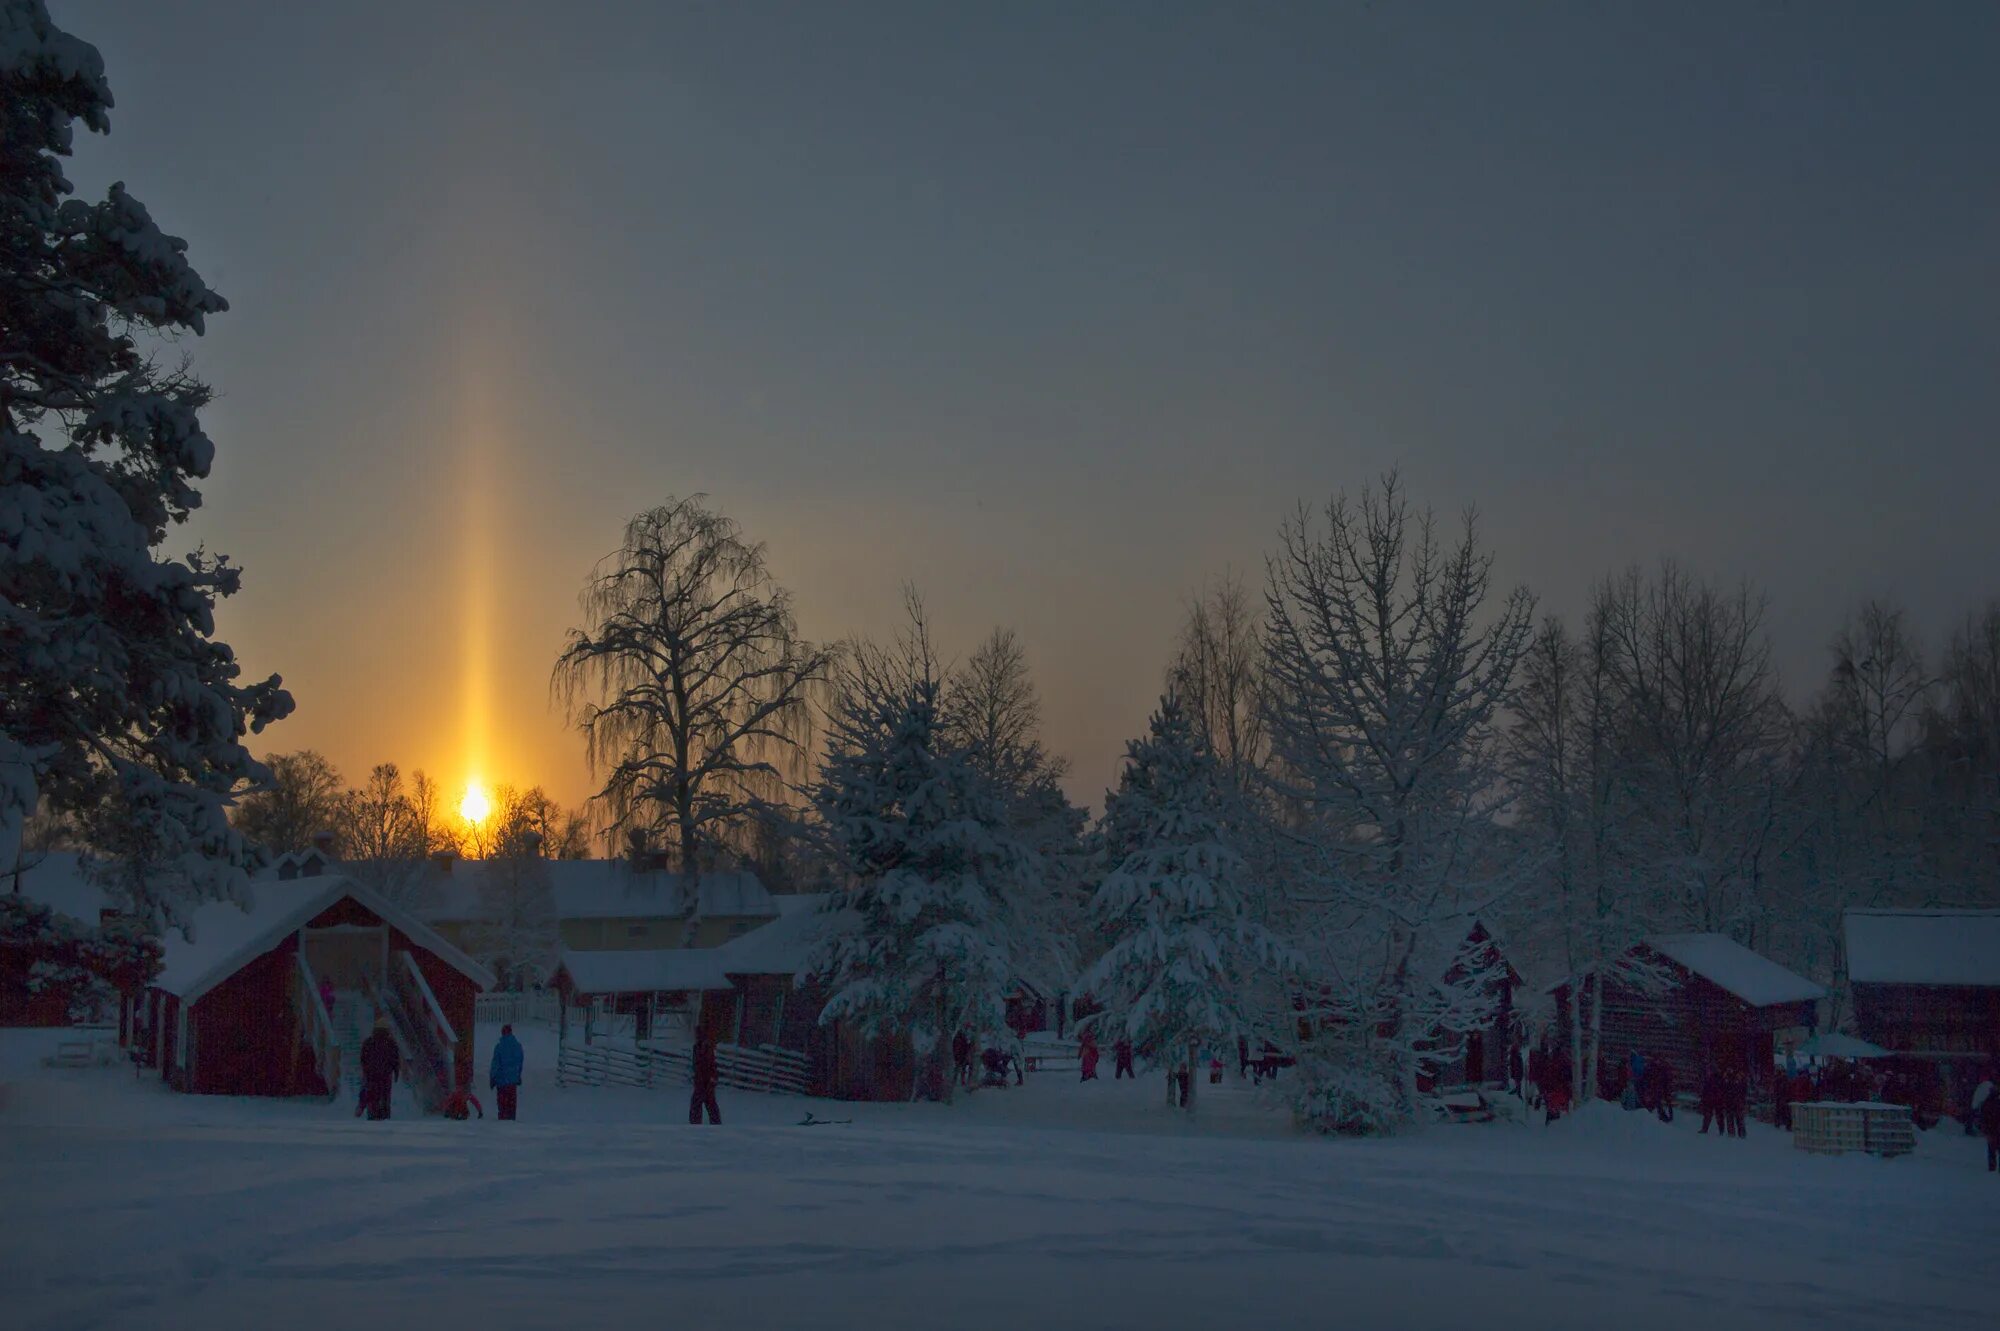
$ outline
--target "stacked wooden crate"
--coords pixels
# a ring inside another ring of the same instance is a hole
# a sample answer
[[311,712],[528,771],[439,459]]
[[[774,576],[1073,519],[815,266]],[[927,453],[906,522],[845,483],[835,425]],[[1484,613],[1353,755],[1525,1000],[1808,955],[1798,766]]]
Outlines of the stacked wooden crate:
[[1908,1106],[1877,1103],[1805,1102],[1792,1106],[1794,1145],[1800,1149],[1820,1153],[1866,1152],[1887,1157],[1911,1153],[1915,1148],[1915,1131]]

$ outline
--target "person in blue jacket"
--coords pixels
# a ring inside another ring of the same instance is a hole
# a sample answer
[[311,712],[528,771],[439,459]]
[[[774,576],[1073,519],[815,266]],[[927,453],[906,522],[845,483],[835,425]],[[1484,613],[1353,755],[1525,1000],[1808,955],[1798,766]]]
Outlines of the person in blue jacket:
[[497,1118],[501,1120],[515,1120],[518,1094],[523,1075],[524,1053],[521,1045],[512,1032],[512,1026],[503,1024],[501,1036],[494,1046],[489,1072],[489,1084],[495,1092]]

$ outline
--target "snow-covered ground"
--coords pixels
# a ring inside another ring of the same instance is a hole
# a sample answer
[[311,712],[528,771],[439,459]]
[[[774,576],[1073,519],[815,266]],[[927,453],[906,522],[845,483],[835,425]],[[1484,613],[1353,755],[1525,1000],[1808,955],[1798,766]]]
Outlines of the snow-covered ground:
[[[553,1088],[553,1036],[526,1029],[530,1068],[520,1122],[355,1121],[350,1106],[176,1096],[122,1068],[44,1069],[45,1032],[0,1032],[0,1158],[9,1234],[0,1247],[0,1310],[7,1328],[458,1327],[1364,1327],[1991,1328],[2000,1302],[2000,1179],[1985,1173],[1980,1144],[1953,1131],[1924,1134],[1917,1155],[1897,1161],[1806,1156],[1766,1127],[1737,1143],[1603,1105],[1549,1129],[1515,1122],[1440,1128],[1389,1141],[1336,1142],[1293,1136],[1281,1112],[1232,1082],[1204,1099],[1198,1127],[1164,1107],[1158,1082],[1079,1084],[1056,1072],[949,1107],[841,1104],[723,1093],[724,1127],[691,1129],[675,1093]],[[805,1111],[849,1124],[799,1127]]]

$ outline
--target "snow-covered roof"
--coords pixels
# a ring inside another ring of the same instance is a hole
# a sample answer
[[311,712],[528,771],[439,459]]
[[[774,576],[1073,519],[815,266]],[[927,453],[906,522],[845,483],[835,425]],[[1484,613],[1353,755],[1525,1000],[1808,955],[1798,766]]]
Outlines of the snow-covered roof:
[[[1487,947],[1492,948],[1504,969],[1513,970],[1511,960],[1497,934],[1477,916],[1465,915],[1451,917],[1426,930],[1415,946],[1411,968],[1423,979],[1440,981],[1460,964],[1472,965]],[[1486,939],[1478,945],[1471,943],[1474,931],[1483,931]]]
[[559,963],[576,992],[587,994],[620,994],[729,989],[731,984],[720,958],[721,948],[691,948],[643,950],[578,950],[562,948]]
[[1725,935],[1717,933],[1686,933],[1654,936],[1646,942],[1655,951],[1757,1008],[1825,998],[1825,988],[1769,960]]
[[1837,1032],[1820,1033],[1800,1045],[1797,1052],[1802,1055],[1813,1057],[1854,1059],[1869,1059],[1889,1057],[1890,1052],[1866,1040]]
[[[25,865],[19,875],[20,894],[86,926],[97,926],[103,909],[117,909],[119,904],[85,870],[81,856],[75,852],[50,852],[44,855],[30,852],[22,857]],[[12,891],[16,880],[12,872],[0,876],[0,891]]]
[[[773,918],[778,914],[773,897],[754,874],[742,871],[713,871],[700,874],[698,897],[688,875],[635,868],[623,858],[594,860],[551,860],[544,863],[558,920],[685,917],[691,904],[698,904],[703,917]],[[417,892],[420,916],[433,922],[470,921],[485,917],[482,887],[492,869],[491,862],[465,861],[446,871],[430,868]]]
[[495,985],[492,974],[417,919],[354,881],[335,874],[287,880],[259,879],[250,886],[251,900],[247,908],[231,902],[209,902],[193,911],[187,936],[172,930],[163,938],[163,968],[154,985],[190,1004],[339,901],[349,897],[484,988]]
[[2000,986],[2000,910],[1904,909],[1856,909],[1845,912],[1845,928],[1848,976],[1853,982],[1950,986]]
[[776,898],[780,913],[776,919],[715,949],[726,973],[752,975],[795,975],[805,970],[818,946],[830,935],[856,927],[860,917],[850,910],[827,911],[832,894],[803,894]]

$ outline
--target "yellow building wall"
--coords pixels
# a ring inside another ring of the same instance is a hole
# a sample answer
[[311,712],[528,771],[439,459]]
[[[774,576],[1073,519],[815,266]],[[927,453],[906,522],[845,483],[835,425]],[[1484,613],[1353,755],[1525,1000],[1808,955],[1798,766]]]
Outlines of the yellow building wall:
[[[559,926],[562,945],[580,951],[613,950],[653,950],[687,946],[686,920],[682,917],[651,916],[602,919],[574,919],[561,921]],[[704,919],[696,931],[692,946],[699,948],[715,947],[766,922],[762,917],[719,916]]]

